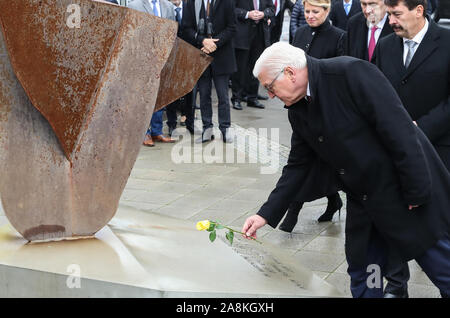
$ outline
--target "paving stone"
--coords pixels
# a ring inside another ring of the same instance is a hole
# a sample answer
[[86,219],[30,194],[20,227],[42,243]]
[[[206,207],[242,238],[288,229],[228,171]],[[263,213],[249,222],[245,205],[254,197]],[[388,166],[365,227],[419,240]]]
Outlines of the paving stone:
[[425,285],[421,284],[417,284],[409,282],[408,285],[408,293],[410,298],[441,298],[440,293],[438,289],[434,286]]
[[171,203],[171,205],[176,206],[182,207],[187,206],[193,207],[202,208],[204,209],[209,207],[219,201],[223,199],[223,197],[217,195],[201,194],[193,194],[189,193],[179,198]]
[[315,236],[302,234],[289,233],[278,230],[275,230],[270,232],[263,236],[265,240],[270,241],[274,245],[281,247],[284,249],[291,249],[295,251],[300,249],[307,245],[310,241],[314,239]]
[[202,210],[203,208],[188,206],[182,206],[184,207],[169,205],[165,205],[156,210],[155,212],[162,215],[169,216],[176,218],[183,219],[188,219],[192,217],[194,215]]
[[251,189],[241,189],[230,197],[230,199],[238,200],[251,201],[255,201],[259,202],[266,201],[270,193],[270,191],[259,190]]
[[322,236],[318,236],[309,242],[304,248],[304,250],[313,251],[317,251],[323,253],[345,255],[344,244],[344,240],[339,238]]
[[325,280],[337,288],[340,292],[346,296],[351,297],[352,297],[350,289],[350,276],[347,274],[335,273],[331,273]]
[[184,195],[179,194],[163,192],[151,191],[140,191],[137,195],[133,197],[133,201],[143,202],[148,203],[160,204],[165,205],[170,203],[182,197]]
[[294,257],[299,260],[300,263],[311,270],[316,271],[320,271],[332,273],[341,265],[345,258],[345,255],[335,254],[326,254],[315,251],[301,250],[294,254]]
[[212,209],[223,210],[227,210],[242,211],[242,213],[248,212],[251,209],[261,205],[263,203],[261,203],[257,201],[248,201],[238,200],[228,199],[224,199],[215,203],[208,208]]
[[[232,221],[237,219],[245,214],[240,212],[227,210],[215,210],[209,209],[207,208],[195,214],[188,219],[195,221],[196,222],[203,220],[209,220],[218,222],[223,225],[230,225]],[[240,230],[240,228],[238,229],[235,230]]]

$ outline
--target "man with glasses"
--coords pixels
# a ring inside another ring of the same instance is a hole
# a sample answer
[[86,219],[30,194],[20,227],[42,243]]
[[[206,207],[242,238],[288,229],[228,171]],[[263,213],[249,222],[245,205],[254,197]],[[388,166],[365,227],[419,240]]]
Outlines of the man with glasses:
[[271,98],[278,97],[286,106],[293,131],[289,159],[275,188],[257,214],[250,217],[244,223],[242,231],[248,237],[256,238],[256,231],[267,223],[275,229],[289,205],[308,178],[312,165],[320,159],[335,174],[331,175],[347,195],[347,211],[345,249],[351,281],[351,292],[354,297],[383,297],[382,277],[379,284],[368,284],[375,265],[383,276],[389,251],[395,252],[404,261],[415,259],[444,297],[450,296],[450,175],[427,138],[413,123],[392,86],[376,66],[366,61],[346,56],[319,60],[305,55],[304,51],[281,41],[265,50],[256,63],[253,73],[268,91]]

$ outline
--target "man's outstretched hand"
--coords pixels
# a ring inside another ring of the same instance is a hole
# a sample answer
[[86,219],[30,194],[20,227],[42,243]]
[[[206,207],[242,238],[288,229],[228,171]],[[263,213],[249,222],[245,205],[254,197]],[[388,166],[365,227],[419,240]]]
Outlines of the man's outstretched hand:
[[253,237],[252,238],[256,239],[256,231],[260,228],[267,224],[267,221],[262,217],[258,215],[254,215],[250,217],[245,221],[245,222],[242,229],[242,232],[246,234],[244,237],[247,238]]

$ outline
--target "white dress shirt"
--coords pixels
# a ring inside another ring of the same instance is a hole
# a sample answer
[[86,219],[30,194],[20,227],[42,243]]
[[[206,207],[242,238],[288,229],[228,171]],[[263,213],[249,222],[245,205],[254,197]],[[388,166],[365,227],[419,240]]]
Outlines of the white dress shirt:
[[[259,9],[260,3],[260,1],[259,0],[256,0],[257,4],[257,8],[254,9],[260,11]],[[245,19],[248,19],[248,15],[249,13],[248,11],[245,17]],[[252,0],[252,4],[253,2],[253,0]]]
[[[423,39],[428,29],[429,24],[426,18],[425,19],[425,24],[423,28],[419,31],[413,39],[410,39],[413,41],[417,43],[417,44],[413,53],[413,55],[414,55]],[[407,39],[403,38],[403,43],[404,47],[403,54],[403,61],[405,64],[407,53],[409,49],[408,45],[404,43],[409,39]]]
[[[375,32],[375,43],[377,43],[383,28],[387,18],[387,13],[386,13],[383,19],[376,25],[377,27],[376,31]],[[368,48],[369,46],[369,45],[371,34],[371,30],[374,25],[370,23],[369,27],[368,27],[367,46]]]
[[281,3],[280,5],[281,0],[272,0],[272,1],[275,7],[275,2],[278,1],[277,7],[276,9],[275,16],[277,16],[280,11]]

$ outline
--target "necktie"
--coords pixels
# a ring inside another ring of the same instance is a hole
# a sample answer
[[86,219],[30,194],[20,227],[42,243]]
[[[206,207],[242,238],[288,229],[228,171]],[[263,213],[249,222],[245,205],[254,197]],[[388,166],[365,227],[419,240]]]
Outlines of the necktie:
[[177,7],[175,8],[176,14],[176,20],[180,25],[181,23],[181,16],[180,14],[181,8]]
[[346,13],[346,15],[348,15],[350,10],[350,3],[344,3],[344,9]]
[[207,0],[207,3],[206,16],[209,17],[210,9],[210,0]]
[[258,10],[258,5],[257,0],[253,0],[254,8],[256,10]]
[[368,60],[371,61],[376,44],[375,37],[375,33],[377,29],[377,26],[373,26],[371,29],[371,34],[369,42],[368,51]]
[[416,47],[417,43],[411,40],[406,40],[405,42],[406,46],[407,44],[408,50],[405,61],[405,66],[407,69],[413,57],[414,53],[415,45]]
[[275,5],[275,13],[276,15],[278,4],[278,0],[275,0],[274,7]]
[[158,12],[157,6],[156,5],[156,1],[158,0],[153,0],[151,1],[153,5],[153,14],[156,16],[160,17],[159,13]]

